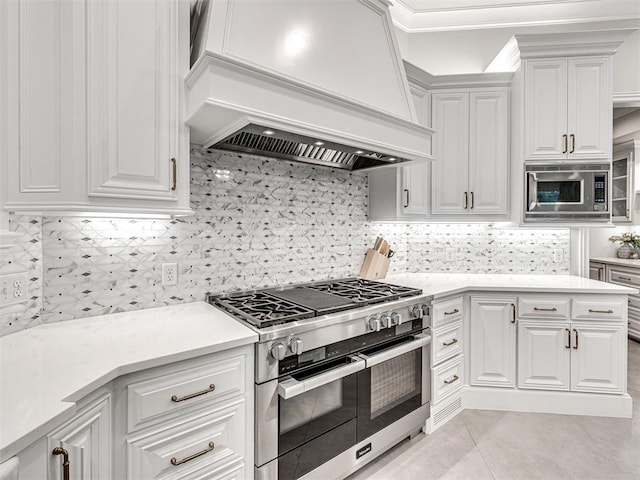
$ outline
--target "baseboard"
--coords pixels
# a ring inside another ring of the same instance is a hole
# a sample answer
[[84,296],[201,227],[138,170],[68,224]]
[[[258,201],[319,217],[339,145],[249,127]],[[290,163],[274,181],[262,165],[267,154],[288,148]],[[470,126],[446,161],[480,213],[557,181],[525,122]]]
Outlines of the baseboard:
[[462,392],[462,405],[464,409],[473,409],[541,413],[631,418],[632,414],[633,400],[629,394],[615,395],[568,392],[546,391],[480,387],[465,387]]

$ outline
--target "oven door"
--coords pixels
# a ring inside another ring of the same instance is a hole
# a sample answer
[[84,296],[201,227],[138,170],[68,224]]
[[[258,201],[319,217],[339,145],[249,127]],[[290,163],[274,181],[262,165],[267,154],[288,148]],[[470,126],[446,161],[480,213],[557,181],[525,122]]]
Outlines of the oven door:
[[358,398],[357,441],[359,442],[367,438],[430,401],[430,350],[431,336],[424,333],[403,338],[365,351],[358,355],[366,361],[366,369],[358,373]]
[[278,476],[280,480],[294,480],[304,475],[355,444],[357,403],[357,372],[365,368],[365,361],[355,356],[348,356],[314,367],[307,368],[283,378],[278,383],[277,392],[279,397]]

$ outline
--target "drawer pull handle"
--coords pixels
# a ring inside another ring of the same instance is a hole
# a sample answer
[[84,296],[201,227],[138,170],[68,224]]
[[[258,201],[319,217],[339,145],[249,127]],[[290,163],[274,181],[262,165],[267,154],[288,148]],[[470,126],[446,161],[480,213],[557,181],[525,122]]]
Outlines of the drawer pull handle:
[[445,346],[445,347],[453,345],[459,342],[457,338],[454,338],[450,341],[441,343]]
[[459,313],[459,311],[457,308],[452,311],[450,312],[444,312],[444,315],[451,315]]
[[191,399],[192,398],[206,394],[214,391],[215,389],[215,384],[211,384],[208,389],[203,390],[198,392],[186,395],[182,397],[177,397],[179,396],[174,395],[171,397],[171,401],[176,403]]
[[534,307],[533,310],[536,311],[544,311],[553,312],[557,311],[557,309],[556,307],[548,308],[542,308]]
[[62,463],[63,471],[63,480],[70,480],[70,467],[69,454],[67,450],[61,447],[57,447],[52,450],[52,455],[63,455],[63,465]]
[[600,313],[609,314],[613,313],[613,310],[609,309],[605,310],[599,310],[589,309],[589,313]]
[[459,378],[460,377],[456,374],[454,374],[452,378],[449,380],[444,380],[445,385],[446,384],[450,384],[458,380]]
[[212,451],[213,451],[215,447],[214,442],[209,442],[208,447],[201,451],[187,457],[181,460],[177,460],[174,456],[170,461],[172,465],[177,466],[183,464]]
[[621,280],[631,281],[631,278],[629,277],[618,276],[617,278]]

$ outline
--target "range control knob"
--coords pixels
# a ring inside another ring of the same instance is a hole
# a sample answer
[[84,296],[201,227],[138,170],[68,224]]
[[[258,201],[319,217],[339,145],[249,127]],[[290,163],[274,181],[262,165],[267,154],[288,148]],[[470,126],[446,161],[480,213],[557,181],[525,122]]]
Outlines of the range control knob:
[[391,326],[391,317],[387,314],[385,313],[380,316],[380,320],[382,328],[387,328]]
[[392,312],[391,315],[391,325],[394,326],[400,325],[402,322],[402,317],[399,313],[395,312]]
[[270,349],[270,353],[273,358],[277,360],[283,360],[285,356],[286,352],[286,348],[285,347],[282,343],[278,342],[274,342],[271,346]]
[[293,337],[289,342],[289,350],[294,354],[299,355],[303,353],[303,343],[301,339],[297,337]]
[[421,307],[422,313],[423,311],[423,316],[429,316],[430,314],[430,308],[429,304],[422,304]]
[[411,313],[414,317],[418,319],[422,319],[423,317],[423,310],[421,306],[419,305],[413,305],[415,306],[411,307]]
[[377,331],[375,332],[380,331],[381,325],[381,323],[379,319],[375,317],[370,317],[368,320],[368,325],[370,330]]

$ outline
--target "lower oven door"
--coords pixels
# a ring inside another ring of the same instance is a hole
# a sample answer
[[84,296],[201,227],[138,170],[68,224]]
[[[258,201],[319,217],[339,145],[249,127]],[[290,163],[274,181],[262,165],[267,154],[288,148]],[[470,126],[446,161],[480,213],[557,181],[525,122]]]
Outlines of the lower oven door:
[[278,480],[295,480],[356,444],[356,429],[357,397],[356,393],[357,383],[356,372],[364,369],[365,361],[355,356],[350,356],[316,367],[312,367],[279,380],[277,391],[279,397]]
[[363,352],[359,356],[366,361],[366,369],[358,373],[358,391],[357,440],[359,442],[367,438],[430,401],[430,348],[431,336],[421,332],[419,335],[409,336]]

